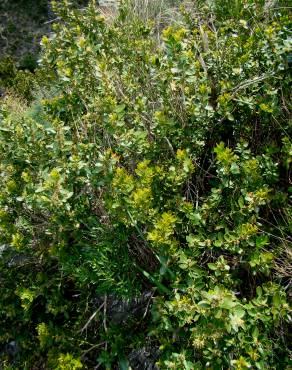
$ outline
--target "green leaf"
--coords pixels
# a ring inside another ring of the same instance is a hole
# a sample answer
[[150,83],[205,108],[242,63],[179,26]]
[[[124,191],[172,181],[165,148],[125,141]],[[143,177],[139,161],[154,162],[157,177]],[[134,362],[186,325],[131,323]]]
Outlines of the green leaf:
[[259,336],[259,332],[258,327],[255,327],[253,330],[252,335],[253,339],[255,339],[256,340]]
[[257,237],[256,240],[256,246],[259,248],[264,246],[268,244],[269,242],[269,237],[266,235],[261,235]]
[[242,196],[240,196],[238,200],[238,203],[241,209],[242,208],[244,207],[244,200]]
[[279,307],[281,304],[281,298],[279,292],[276,292],[273,296],[273,304],[275,307]]
[[119,362],[120,370],[128,370],[130,369],[129,364],[126,358],[121,358]]
[[234,162],[231,164],[230,171],[232,174],[238,174],[240,173],[239,166]]
[[220,307],[226,309],[230,310],[236,306],[236,302],[233,301],[232,297],[225,297],[220,304]]
[[192,222],[193,220],[194,225],[199,225],[201,222],[202,218],[200,214],[198,213],[191,213],[188,217]]
[[198,305],[199,306],[203,308],[209,308],[210,306],[209,302],[204,300],[203,300],[199,302]]
[[237,317],[242,318],[244,317],[245,313],[245,311],[242,307],[238,306],[234,309],[233,313],[234,312]]
[[259,285],[256,289],[257,296],[260,298],[262,297],[262,289]]
[[218,309],[215,315],[216,318],[219,319],[222,317],[223,312],[220,308],[219,311]]
[[214,271],[218,269],[217,268],[216,264],[212,263],[208,263],[209,270],[210,269]]
[[11,132],[11,129],[6,128],[4,127],[0,127],[0,131],[7,132]]

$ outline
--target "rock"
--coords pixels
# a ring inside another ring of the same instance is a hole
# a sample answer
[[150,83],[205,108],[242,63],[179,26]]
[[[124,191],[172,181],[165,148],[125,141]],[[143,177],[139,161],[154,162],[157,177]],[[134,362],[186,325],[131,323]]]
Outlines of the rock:
[[139,370],[158,370],[158,368],[155,364],[159,357],[159,349],[156,347],[152,347],[148,346],[150,347],[145,347],[138,349],[133,350],[128,357],[129,363],[132,369]]
[[4,245],[0,245],[0,257],[2,257],[5,251],[6,252],[10,247],[10,246],[6,244],[2,244]]
[[10,356],[14,357],[19,353],[20,349],[17,341],[13,340],[14,341],[9,342],[7,346],[7,352]]
[[153,292],[149,291],[145,292],[139,297],[127,300],[128,299],[120,299],[112,295],[106,297],[106,300],[103,296],[97,299],[96,304],[99,306],[106,301],[106,311],[107,319],[111,322],[115,324],[121,324],[132,318],[138,317],[142,317],[146,314],[148,309],[151,305],[152,295],[153,297]]

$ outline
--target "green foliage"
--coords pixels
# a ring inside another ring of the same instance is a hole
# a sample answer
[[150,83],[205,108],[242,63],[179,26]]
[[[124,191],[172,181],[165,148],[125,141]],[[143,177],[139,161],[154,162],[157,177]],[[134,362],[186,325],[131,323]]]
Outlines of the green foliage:
[[[291,267],[289,248],[291,227],[290,186],[291,144],[289,114],[289,72],[288,57],[291,50],[289,35],[289,17],[281,6],[275,12],[256,1],[237,2],[233,10],[226,13],[221,1],[181,10],[181,23],[170,24],[161,34],[162,43],[157,43],[157,27],[122,4],[116,18],[109,21],[102,16],[93,1],[82,12],[65,1],[51,3],[62,21],[53,25],[53,35],[42,39],[41,69],[37,77],[45,96],[28,106],[10,95],[0,104],[0,221],[1,231],[0,268],[1,317],[0,342],[3,346],[13,340],[19,342],[20,352],[12,359],[7,351],[0,355],[3,365],[29,369],[36,364],[51,369],[111,368],[127,368],[129,353],[150,343],[159,350],[158,367],[162,369],[282,369],[289,367],[288,328],[292,313],[287,300]],[[112,317],[110,303],[113,295],[118,299],[135,297],[150,289],[155,300],[149,301],[140,317],[128,315],[127,319],[118,323]]]
[[12,93],[25,100],[29,102],[33,101],[33,93],[36,88],[37,84],[37,80],[36,76],[32,73],[36,67],[36,63],[34,59],[29,55],[28,58],[24,58],[21,62],[21,66],[17,66],[15,62],[10,57],[6,57],[0,60],[0,89],[7,93]]

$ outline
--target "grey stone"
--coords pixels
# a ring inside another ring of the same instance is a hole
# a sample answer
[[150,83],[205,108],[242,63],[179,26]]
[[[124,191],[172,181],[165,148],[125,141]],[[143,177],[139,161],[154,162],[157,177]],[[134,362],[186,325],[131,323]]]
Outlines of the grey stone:
[[132,369],[137,370],[158,370],[158,368],[155,364],[159,357],[159,349],[156,347],[152,347],[148,346],[150,347],[145,347],[138,349],[133,350],[128,357],[129,363]]

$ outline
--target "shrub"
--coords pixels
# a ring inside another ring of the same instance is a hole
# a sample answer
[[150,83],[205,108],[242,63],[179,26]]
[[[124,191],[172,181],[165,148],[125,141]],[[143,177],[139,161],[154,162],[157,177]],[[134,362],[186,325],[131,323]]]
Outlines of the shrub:
[[[82,11],[70,7],[68,1],[51,3],[62,21],[54,25],[54,34],[42,39],[41,74],[48,76],[42,83],[50,96],[21,109],[9,97],[2,103],[0,132],[1,164],[1,295],[0,311],[1,317],[0,341],[4,344],[15,339],[21,348],[12,360],[7,352],[2,355],[2,362],[29,369],[37,362],[48,368],[94,368],[98,362],[105,368],[129,368],[129,353],[148,345],[159,348],[158,367],[164,369],[276,369],[289,368],[288,325],[291,313],[287,299],[291,266],[287,257],[291,230],[289,170],[291,159],[291,143],[289,135],[289,72],[288,57],[291,47],[288,35],[289,18],[284,9],[264,9],[260,2],[237,2],[236,15],[220,13],[213,7],[182,9],[181,24],[170,25],[162,33],[162,43],[157,43],[153,24],[129,14],[128,4],[121,4],[118,17],[110,23],[100,14],[93,1]],[[152,295],[140,317],[127,313],[127,320],[115,321],[112,314],[113,299],[130,299],[150,290]]]
[[37,81],[41,78],[35,76],[33,72],[33,66],[28,64],[33,61],[29,59],[23,59],[21,66],[17,66],[16,62],[10,57],[6,57],[0,60],[0,90],[3,94],[8,93],[16,95],[23,100],[30,102],[35,98],[34,95],[37,89],[38,84]]

